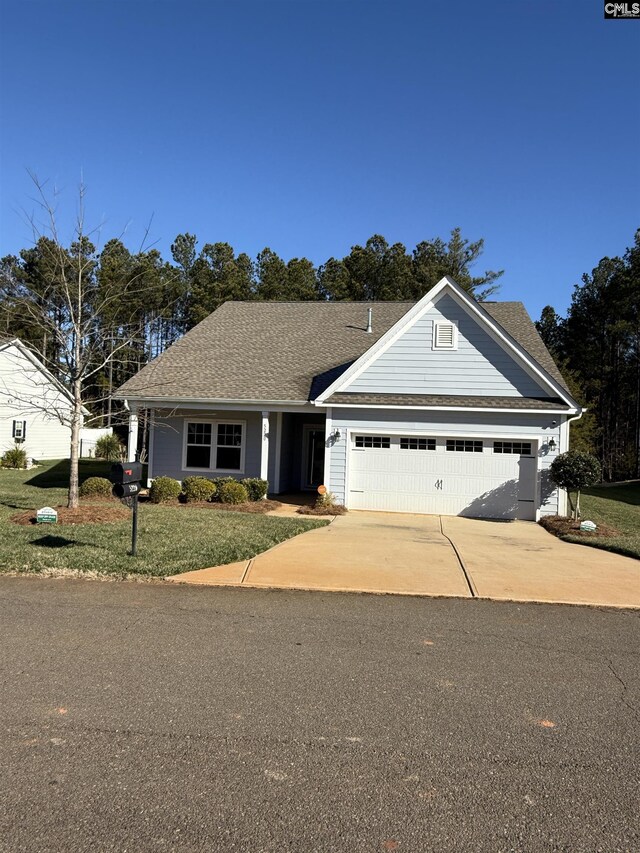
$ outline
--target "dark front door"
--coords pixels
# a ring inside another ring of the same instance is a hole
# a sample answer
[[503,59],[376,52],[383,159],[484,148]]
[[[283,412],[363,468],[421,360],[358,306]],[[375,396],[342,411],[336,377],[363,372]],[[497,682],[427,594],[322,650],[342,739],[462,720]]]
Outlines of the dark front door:
[[324,475],[325,431],[324,426],[316,428],[307,425],[304,430],[303,465],[302,487],[305,489],[315,489],[323,483]]

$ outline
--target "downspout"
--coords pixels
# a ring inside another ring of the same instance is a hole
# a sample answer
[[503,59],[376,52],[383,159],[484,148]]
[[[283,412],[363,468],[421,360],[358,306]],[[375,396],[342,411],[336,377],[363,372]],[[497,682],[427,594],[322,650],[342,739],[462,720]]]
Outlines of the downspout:
[[[582,416],[586,409],[581,409],[578,414],[566,420],[566,427],[567,447],[561,452],[567,452],[569,448],[570,440],[570,424],[575,421],[579,420]],[[567,513],[569,500],[568,497],[568,493],[566,489],[564,489],[565,501],[564,510],[565,514]]]

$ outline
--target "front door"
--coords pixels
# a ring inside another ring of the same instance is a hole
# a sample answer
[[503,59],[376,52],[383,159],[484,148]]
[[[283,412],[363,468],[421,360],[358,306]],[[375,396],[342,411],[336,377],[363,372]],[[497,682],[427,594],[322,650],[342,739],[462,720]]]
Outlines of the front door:
[[315,489],[324,482],[325,430],[324,426],[305,425],[303,436],[303,460],[302,489]]

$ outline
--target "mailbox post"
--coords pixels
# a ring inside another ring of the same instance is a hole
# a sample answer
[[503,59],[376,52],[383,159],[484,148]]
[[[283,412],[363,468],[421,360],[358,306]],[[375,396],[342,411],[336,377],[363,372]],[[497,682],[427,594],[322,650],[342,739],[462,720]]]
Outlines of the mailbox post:
[[132,542],[131,555],[136,556],[137,550],[138,495],[141,490],[142,470],[142,463],[136,462],[115,463],[111,468],[110,479],[113,484],[112,494],[117,498],[127,500],[132,509]]

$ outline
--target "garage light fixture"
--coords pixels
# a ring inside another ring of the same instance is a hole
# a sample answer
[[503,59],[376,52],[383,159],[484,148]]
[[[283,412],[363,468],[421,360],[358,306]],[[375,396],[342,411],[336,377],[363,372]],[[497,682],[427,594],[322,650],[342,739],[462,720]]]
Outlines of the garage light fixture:
[[550,451],[554,451],[556,447],[556,443],[553,437],[551,437],[548,442],[548,448]]

